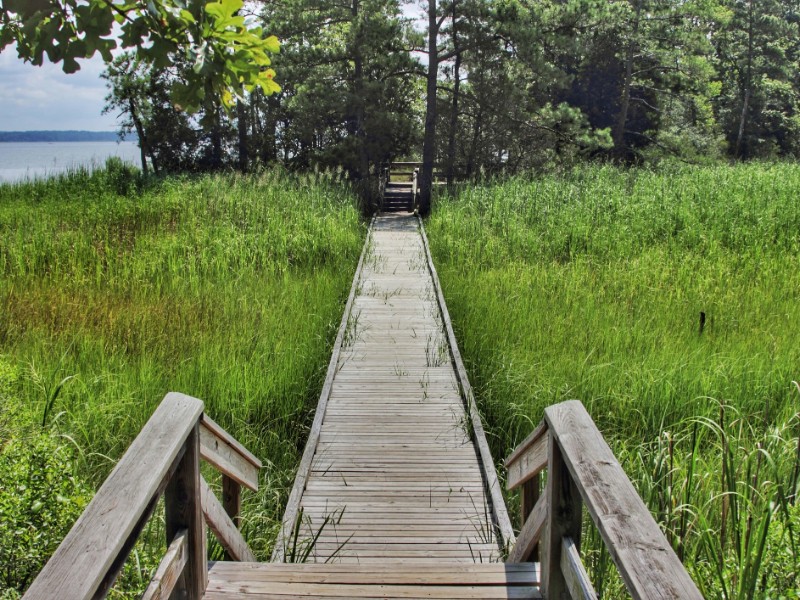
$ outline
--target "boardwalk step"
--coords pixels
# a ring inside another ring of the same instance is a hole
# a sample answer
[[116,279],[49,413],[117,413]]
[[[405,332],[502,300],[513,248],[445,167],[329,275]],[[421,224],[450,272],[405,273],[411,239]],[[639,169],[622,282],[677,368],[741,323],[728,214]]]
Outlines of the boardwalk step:
[[387,183],[384,191],[382,205],[382,211],[386,213],[395,212],[409,212],[413,210],[413,183],[409,181],[392,181]]
[[216,562],[209,565],[209,581],[205,596],[205,600],[225,600],[233,598],[276,599],[283,600],[325,598],[371,598],[402,599],[422,598],[443,599],[447,598],[474,599],[541,598],[539,591],[539,563],[504,564],[500,563],[470,564],[454,564],[427,560],[418,562],[358,564],[300,564]]

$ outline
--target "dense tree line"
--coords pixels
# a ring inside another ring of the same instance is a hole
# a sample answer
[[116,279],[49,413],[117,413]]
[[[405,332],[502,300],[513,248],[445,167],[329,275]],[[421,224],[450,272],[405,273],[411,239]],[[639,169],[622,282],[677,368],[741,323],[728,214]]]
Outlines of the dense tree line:
[[136,130],[153,167],[160,170],[233,166],[246,169],[256,163],[280,162],[295,168],[338,168],[357,181],[368,180],[387,161],[402,156],[424,158],[427,178],[437,162],[450,180],[474,176],[481,172],[510,172],[588,158],[640,163],[671,155],[684,160],[776,158],[800,156],[800,0],[432,0],[416,5],[393,0],[264,0],[247,17],[281,40],[281,53],[273,59],[282,91],[267,97],[258,89],[240,94],[233,110],[208,97],[198,114],[190,117],[175,106],[172,92],[197,65],[176,61],[165,67],[141,64],[131,56],[119,57],[109,69],[109,109],[124,112],[123,130]]

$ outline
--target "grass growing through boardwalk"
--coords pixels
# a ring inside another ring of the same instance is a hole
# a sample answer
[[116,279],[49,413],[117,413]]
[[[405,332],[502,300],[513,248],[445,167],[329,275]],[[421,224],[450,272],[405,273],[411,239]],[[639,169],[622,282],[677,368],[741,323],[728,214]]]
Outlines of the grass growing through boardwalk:
[[[448,304],[497,459],[507,455],[541,418],[544,406],[571,398],[582,399],[707,598],[794,597],[800,588],[800,512],[794,501],[800,471],[798,445],[800,390],[792,384],[800,375],[800,165],[749,165],[736,167],[678,168],[657,172],[586,167],[564,175],[481,185],[461,191],[459,198],[440,197],[427,228]],[[613,598],[620,582],[608,579],[608,557],[599,552],[596,536],[591,535],[585,553],[599,587]]]
[[[72,457],[50,466],[83,482],[81,493],[101,482],[168,390],[177,390],[203,399],[208,413],[264,462],[260,493],[245,495],[243,531],[260,559],[267,560],[294,476],[365,233],[349,189],[321,175],[296,176],[277,171],[250,176],[214,176],[165,180],[141,189],[137,177],[118,167],[94,174],[78,173],[52,181],[0,187],[0,461],[46,432]],[[163,542],[156,522],[152,535],[126,567],[127,587],[135,590],[156,546]],[[1,471],[0,489],[13,490],[12,473]],[[33,534],[47,525],[30,521],[19,526]],[[15,536],[7,521],[0,528],[0,535]],[[11,573],[0,586],[20,586]],[[44,553],[42,540],[32,543],[33,552]]]

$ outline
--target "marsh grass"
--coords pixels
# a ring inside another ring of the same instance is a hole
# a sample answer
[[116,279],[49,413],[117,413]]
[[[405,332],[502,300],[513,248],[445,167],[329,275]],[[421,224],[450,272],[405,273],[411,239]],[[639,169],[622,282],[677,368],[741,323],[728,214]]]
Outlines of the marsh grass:
[[[0,187],[0,352],[4,364],[18,374],[0,412],[3,434],[17,439],[43,428],[78,449],[78,475],[93,487],[99,485],[164,396],[170,389],[202,398],[209,414],[264,462],[259,493],[245,493],[242,530],[259,558],[268,560],[309,426],[365,233],[350,189],[321,174],[295,175],[275,170],[249,176],[226,175],[168,179],[148,183],[107,172],[77,172],[51,180]],[[138,559],[145,573],[160,542],[157,526],[136,550],[123,575],[135,586]]]
[[[797,596],[800,543],[796,499],[800,394],[794,385],[800,365],[800,165],[753,164],[734,167],[671,168],[655,171],[584,167],[562,175],[491,182],[461,190],[458,197],[440,196],[427,227],[449,309],[496,457],[505,456],[540,421],[545,406],[575,397],[583,401],[707,597],[731,599]],[[619,589],[596,535],[589,532],[584,552],[607,597],[616,597]]]

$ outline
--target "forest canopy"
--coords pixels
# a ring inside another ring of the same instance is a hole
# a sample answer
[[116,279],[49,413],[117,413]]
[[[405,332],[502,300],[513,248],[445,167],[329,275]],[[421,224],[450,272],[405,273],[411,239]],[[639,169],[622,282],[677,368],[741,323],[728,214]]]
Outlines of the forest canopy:
[[[798,158],[800,150],[800,0],[428,0],[417,3],[394,0],[268,0],[243,4],[241,0],[124,2],[115,0],[4,0],[0,44],[16,43],[18,54],[37,65],[43,60],[63,61],[65,70],[77,68],[76,58],[98,52],[111,61],[106,74],[109,85],[108,110],[123,114],[121,133],[136,130],[149,164],[162,171],[282,163],[292,168],[336,168],[357,181],[374,177],[384,163],[399,157],[422,157],[428,165],[438,164],[449,179],[472,178],[481,173],[510,173],[591,159],[631,163],[653,162],[668,157],[686,161]],[[133,52],[111,55],[114,48],[131,48]],[[114,42],[114,22],[122,35]]]

